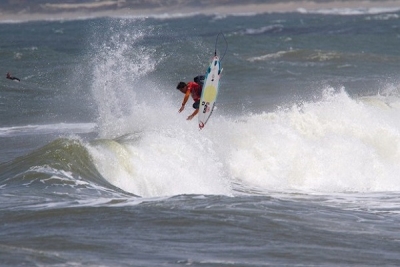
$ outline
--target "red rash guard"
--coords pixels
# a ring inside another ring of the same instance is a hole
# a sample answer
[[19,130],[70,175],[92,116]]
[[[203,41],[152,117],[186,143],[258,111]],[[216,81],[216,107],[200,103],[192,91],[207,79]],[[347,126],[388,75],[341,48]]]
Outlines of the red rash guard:
[[201,97],[201,89],[202,89],[200,85],[194,82],[188,82],[187,85],[188,89],[191,93],[191,95],[194,101],[199,101]]

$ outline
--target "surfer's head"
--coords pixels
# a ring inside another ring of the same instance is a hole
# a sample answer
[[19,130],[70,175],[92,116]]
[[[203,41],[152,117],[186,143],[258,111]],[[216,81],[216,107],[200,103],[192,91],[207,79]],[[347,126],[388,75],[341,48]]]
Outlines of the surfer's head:
[[187,84],[184,82],[179,82],[176,88],[177,89],[184,93],[186,92],[186,90]]
[[184,88],[184,86],[185,88],[187,84],[184,82],[179,82],[176,88],[176,89],[180,90]]

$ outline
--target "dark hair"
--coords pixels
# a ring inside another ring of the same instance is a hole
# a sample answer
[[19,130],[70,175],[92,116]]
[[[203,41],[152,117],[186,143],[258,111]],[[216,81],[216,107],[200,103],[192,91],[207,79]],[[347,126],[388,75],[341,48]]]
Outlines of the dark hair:
[[176,88],[177,89],[181,89],[185,87],[186,85],[186,83],[184,82],[179,82]]

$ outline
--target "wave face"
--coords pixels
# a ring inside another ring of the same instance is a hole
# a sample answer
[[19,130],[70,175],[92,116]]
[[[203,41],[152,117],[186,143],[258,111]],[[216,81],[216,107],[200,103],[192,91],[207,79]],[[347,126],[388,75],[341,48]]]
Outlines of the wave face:
[[[399,119],[400,99],[392,94],[385,96],[372,96],[353,99],[342,89],[336,91],[332,88],[326,88],[321,98],[313,102],[304,102],[272,112],[244,115],[233,119],[222,115],[213,117],[214,123],[207,130],[199,131],[194,127],[197,123],[178,120],[171,115],[177,110],[163,109],[157,112],[154,121],[146,121],[142,126],[130,116],[121,118],[128,127],[125,134],[117,137],[105,137],[89,141],[74,139],[59,139],[26,156],[19,158],[2,166],[2,189],[16,186],[24,186],[28,190],[44,190],[55,196],[67,194],[80,200],[91,199],[95,196],[122,198],[126,196],[123,192],[143,197],[158,197],[191,194],[217,195],[266,194],[279,191],[290,192],[349,193],[396,192],[400,190],[400,184],[396,175],[400,170],[400,126]],[[160,126],[158,118],[169,112],[171,116],[163,116],[164,122]],[[121,133],[121,128],[117,128],[109,134]]]

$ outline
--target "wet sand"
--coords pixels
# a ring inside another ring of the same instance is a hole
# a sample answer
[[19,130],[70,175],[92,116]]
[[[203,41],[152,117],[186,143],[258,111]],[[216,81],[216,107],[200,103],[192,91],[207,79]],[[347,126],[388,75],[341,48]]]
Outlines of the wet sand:
[[[196,14],[214,14],[225,15],[246,14],[290,12],[312,12],[318,10],[351,9],[400,9],[400,1],[353,1],[334,1],[319,3],[308,1],[300,1],[280,3],[256,4],[204,7],[200,9],[184,6],[175,6],[155,8],[118,8],[112,7],[108,10],[97,11],[98,5],[94,6],[79,4],[49,4],[48,10],[54,10],[53,12],[43,13],[30,13],[25,11],[21,11],[17,13],[8,13],[0,9],[0,22],[18,22],[40,20],[68,20],[83,19],[99,17],[147,17],[151,16],[158,17],[165,17],[180,16]],[[109,2],[102,3],[107,6],[111,6]],[[83,11],[75,11],[79,9]]]

